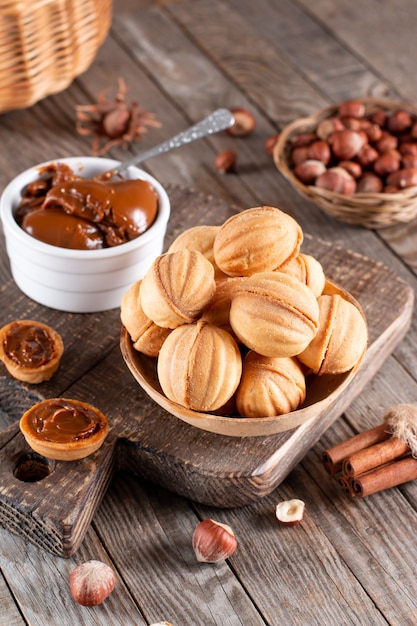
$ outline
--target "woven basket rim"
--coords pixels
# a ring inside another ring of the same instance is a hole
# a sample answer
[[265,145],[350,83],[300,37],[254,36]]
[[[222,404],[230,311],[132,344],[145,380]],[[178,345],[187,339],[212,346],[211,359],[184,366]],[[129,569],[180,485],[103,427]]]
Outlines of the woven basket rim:
[[[407,222],[417,217],[417,186],[407,188],[395,193],[378,193],[362,192],[351,195],[345,195],[302,183],[294,174],[289,164],[288,155],[292,136],[315,129],[319,122],[330,117],[338,111],[339,104],[333,104],[319,110],[310,115],[296,119],[285,126],[279,134],[278,138],[273,151],[273,159],[277,168],[282,174],[302,196],[315,203],[326,212],[332,216],[352,224],[373,228],[379,228],[388,226],[401,222]],[[393,111],[399,108],[406,110],[417,118],[417,107],[411,103],[396,100],[369,98],[355,98],[356,101],[362,102],[365,106],[365,116],[377,110]]]
[[29,107],[45,97],[62,91],[68,87],[74,79],[89,68],[108,33],[111,25],[113,8],[113,0],[70,0],[59,2],[55,0],[34,0],[30,3],[7,0],[0,0],[0,114],[13,110]]

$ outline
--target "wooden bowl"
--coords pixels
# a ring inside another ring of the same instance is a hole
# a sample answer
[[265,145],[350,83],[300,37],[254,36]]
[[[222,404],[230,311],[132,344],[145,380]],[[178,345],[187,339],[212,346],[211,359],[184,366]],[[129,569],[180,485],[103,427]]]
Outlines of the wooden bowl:
[[[417,217],[417,186],[410,187],[394,193],[355,193],[351,195],[345,195],[310,185],[303,184],[294,174],[290,156],[292,140],[301,133],[314,132],[319,122],[335,115],[339,105],[334,105],[323,109],[307,117],[298,119],[287,125],[280,134],[277,142],[274,147],[273,157],[276,167],[298,192],[302,196],[313,202],[329,215],[343,222],[372,229],[377,229],[401,223],[407,223]],[[383,110],[389,113],[397,109],[406,110],[417,120],[417,107],[401,102],[365,98],[359,100],[365,104],[365,118],[377,110]]]
[[[128,368],[144,391],[158,404],[169,413],[179,419],[199,429],[226,436],[240,437],[266,436],[288,431],[326,413],[327,408],[333,404],[342,393],[346,393],[347,388],[359,369],[364,354],[355,367],[346,373],[335,375],[311,375],[307,377],[307,393],[305,402],[298,410],[283,415],[263,418],[233,417],[226,417],[218,414],[197,412],[186,408],[168,399],[162,392],[157,375],[157,360],[146,356],[134,349],[131,339],[126,329],[122,326],[120,340],[120,346],[123,357]],[[337,293],[355,304],[363,314],[359,303],[347,292],[328,280],[324,293],[331,294]]]

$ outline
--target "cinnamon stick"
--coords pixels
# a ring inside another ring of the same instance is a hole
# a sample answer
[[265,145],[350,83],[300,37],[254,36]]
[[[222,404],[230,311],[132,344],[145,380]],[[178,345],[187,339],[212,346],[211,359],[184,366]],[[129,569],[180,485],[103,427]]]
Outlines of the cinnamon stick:
[[338,478],[338,482],[343,492],[348,495],[352,497],[356,497],[356,494],[353,487],[353,479],[348,477],[344,475],[340,475]]
[[403,459],[398,460],[359,476],[353,480],[353,490],[357,497],[364,497],[395,486],[399,485],[417,478],[417,459],[410,456]]
[[386,424],[384,423],[358,434],[328,449],[323,452],[323,460],[324,466],[327,472],[332,475],[341,471],[343,460],[347,457],[358,451],[388,439],[392,436],[391,435]]
[[343,460],[342,465],[342,473],[350,477],[356,477],[361,474],[382,466],[403,456],[412,454],[408,444],[395,437],[391,438],[354,453]]

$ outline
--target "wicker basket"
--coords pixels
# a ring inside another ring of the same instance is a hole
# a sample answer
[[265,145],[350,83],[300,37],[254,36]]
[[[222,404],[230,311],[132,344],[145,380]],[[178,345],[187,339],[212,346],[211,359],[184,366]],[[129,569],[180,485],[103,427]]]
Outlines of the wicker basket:
[[49,95],[64,90],[74,78],[86,70],[92,62],[110,27],[112,16],[112,0],[31,0],[27,2],[16,0],[0,0],[0,113],[29,106]]
[[[411,187],[395,193],[356,193],[352,195],[344,195],[313,186],[304,184],[296,178],[291,168],[290,157],[291,140],[300,133],[314,131],[320,121],[336,114],[339,105],[334,105],[326,108],[308,117],[299,119],[286,126],[280,134],[274,149],[273,157],[276,167],[292,184],[301,195],[312,201],[328,214],[346,223],[357,225],[372,229],[377,229],[400,223],[408,222],[417,217],[417,187]],[[387,112],[391,112],[399,108],[406,110],[417,118],[417,107],[401,102],[365,98],[360,100],[365,104],[366,116],[381,109]]]

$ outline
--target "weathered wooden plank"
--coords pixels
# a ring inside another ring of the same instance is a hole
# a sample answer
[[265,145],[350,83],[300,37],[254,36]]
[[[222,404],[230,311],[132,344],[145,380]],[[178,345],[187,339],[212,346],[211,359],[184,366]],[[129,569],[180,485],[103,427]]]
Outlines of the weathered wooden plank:
[[[33,626],[43,626],[50,624],[56,626],[68,626],[68,624],[82,624],[86,626],[101,624],[116,626],[123,624],[127,626],[143,626],[147,623],[125,584],[122,573],[118,572],[92,529],[88,532],[88,538],[75,559],[63,559],[52,556],[21,538],[15,536],[0,528],[1,549],[0,554],[0,565],[5,578],[12,588],[17,603],[27,623]],[[114,569],[116,578],[115,588],[105,603],[95,607],[84,607],[76,603],[71,596],[69,585],[69,577],[76,565],[89,559],[96,559],[107,563]]]
[[[295,470],[295,476],[299,476],[299,481],[295,481],[294,476],[267,498],[240,511],[232,510],[220,513],[210,508],[198,507],[201,517],[214,517],[231,526],[239,540],[239,548],[231,559],[234,569],[247,586],[248,593],[254,600],[267,623],[276,626],[283,623],[300,626],[306,624],[317,626],[321,623],[332,624],[384,624],[385,620],[356,579],[355,575],[334,548],[316,521],[316,510],[322,506],[321,500],[316,500],[314,490],[309,478],[302,470]],[[275,507],[278,501],[301,497],[306,503],[306,511],[301,525],[290,527],[280,526],[275,517]]]
[[2,575],[0,575],[0,622],[12,626],[20,626],[26,623],[25,622],[15,603],[13,596]]
[[414,73],[414,62],[415,42],[410,35],[417,25],[417,8],[414,0],[403,0],[395,5],[395,10],[390,0],[372,0],[363,7],[356,3],[351,3],[347,0],[343,0],[336,5],[330,0],[320,0],[313,5],[305,0],[301,0],[299,4],[332,32],[337,32],[337,38],[359,58],[364,59],[366,64],[372,67],[376,73],[381,75],[395,87],[402,97],[411,101],[417,101],[417,89],[414,81],[409,79]]
[[[250,597],[246,594],[234,572],[234,567],[225,562],[214,565],[197,563],[191,542],[193,532],[199,520],[186,502],[151,484],[141,483],[133,477],[121,472],[115,479],[95,518],[94,525],[99,529],[104,527],[106,535],[104,539],[117,568],[123,571],[125,583],[136,599],[149,623],[166,620],[178,625],[183,624],[238,626],[245,623],[258,626],[264,623]],[[119,528],[129,528],[131,532],[120,535]]]
[[[15,532],[22,532],[37,544],[56,554],[68,556],[76,550],[112,476],[117,453],[122,466],[198,501],[227,507],[245,504],[271,492],[282,480],[378,369],[406,331],[411,313],[412,291],[383,265],[312,238],[306,237],[302,248],[319,259],[327,276],[357,297],[362,305],[369,324],[369,348],[362,365],[361,373],[321,416],[294,431],[271,437],[241,440],[203,433],[166,414],[131,379],[121,360],[118,345],[120,319],[117,310],[92,316],[67,314],[46,309],[20,296],[21,307],[32,305],[35,319],[41,317],[63,333],[64,345],[69,341],[68,351],[75,350],[72,366],[67,366],[67,376],[55,375],[53,381],[37,387],[36,393],[63,393],[88,402],[104,411],[109,419],[112,435],[101,449],[92,457],[73,464],[71,473],[60,463],[49,467],[42,482],[28,483],[13,479],[15,461],[28,453],[21,434],[6,442],[1,452],[1,522]],[[209,223],[220,223],[233,210],[228,204],[175,188],[172,193],[175,198],[172,226],[192,224],[195,211],[199,216],[198,202],[203,201],[211,207]],[[17,314],[17,301],[9,296],[16,290],[10,280],[10,293],[4,292],[4,313],[11,309]],[[64,502],[55,496],[62,488],[72,495]],[[118,453],[118,440],[122,437],[131,444]],[[105,345],[101,338],[105,328]],[[84,351],[79,358],[79,345]],[[386,300],[387,292],[390,298],[388,307]],[[4,396],[5,408],[10,411]],[[125,414],[119,413],[123,405]]]
[[[256,30],[259,37],[271,44],[293,69],[294,74],[300,72],[308,82],[323,93],[333,102],[338,102],[350,97],[361,97],[365,95],[377,97],[388,97],[395,92],[393,86],[382,79],[383,73],[375,73],[369,66],[367,57],[363,55],[356,55],[347,43],[340,39],[328,26],[325,13],[315,4],[315,11],[310,11],[311,5],[282,0],[278,3],[269,3],[265,0],[260,0],[256,5],[247,0],[240,1],[228,0],[230,7],[241,14]],[[346,11],[345,16],[346,22],[345,26],[351,31],[351,24]],[[363,24],[362,13],[359,19]]]

